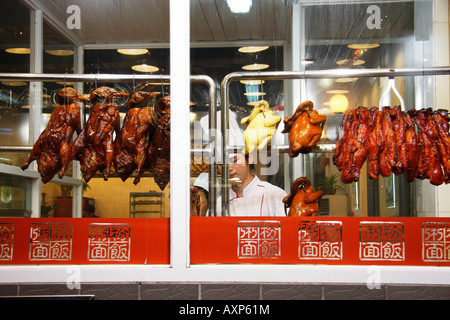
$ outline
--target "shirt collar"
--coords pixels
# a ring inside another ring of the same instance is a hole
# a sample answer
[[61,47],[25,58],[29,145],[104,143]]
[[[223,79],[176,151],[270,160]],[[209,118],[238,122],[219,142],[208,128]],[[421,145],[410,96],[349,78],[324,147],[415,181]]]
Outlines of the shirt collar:
[[[255,174],[252,179],[248,185],[244,188],[243,193],[243,197],[245,197],[249,193],[259,184],[260,180]],[[235,191],[231,188],[231,198],[233,198],[237,197],[237,195]]]

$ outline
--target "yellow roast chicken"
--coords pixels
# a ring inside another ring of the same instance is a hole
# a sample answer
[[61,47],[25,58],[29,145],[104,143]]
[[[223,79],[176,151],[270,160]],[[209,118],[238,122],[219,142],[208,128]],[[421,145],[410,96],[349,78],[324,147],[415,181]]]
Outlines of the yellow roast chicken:
[[258,151],[265,147],[271,140],[277,129],[278,124],[281,120],[281,116],[275,116],[273,111],[270,110],[268,102],[264,100],[261,100],[257,102],[249,116],[242,119],[240,124],[248,124],[243,134],[245,146],[243,150],[243,154],[248,154],[254,151],[256,147]]

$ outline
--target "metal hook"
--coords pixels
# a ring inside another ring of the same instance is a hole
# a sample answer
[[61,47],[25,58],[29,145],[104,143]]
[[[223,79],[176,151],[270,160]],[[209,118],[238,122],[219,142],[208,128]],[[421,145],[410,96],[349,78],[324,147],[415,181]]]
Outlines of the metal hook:
[[381,110],[383,106],[382,105],[382,101],[384,97],[388,94],[390,93],[388,92],[392,89],[400,101],[401,109],[403,111],[405,111],[405,104],[403,99],[401,95],[395,85],[395,81],[394,77],[389,77],[388,80],[388,85],[385,91],[381,97],[379,103],[379,109]]

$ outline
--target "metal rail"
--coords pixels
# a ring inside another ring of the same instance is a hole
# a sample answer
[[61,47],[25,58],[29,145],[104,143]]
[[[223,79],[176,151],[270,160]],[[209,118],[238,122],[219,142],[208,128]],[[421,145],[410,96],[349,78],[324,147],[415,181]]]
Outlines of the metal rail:
[[[222,196],[222,215],[228,216],[229,183],[228,152],[231,150],[235,150],[236,146],[228,146],[229,112],[229,86],[232,82],[240,80],[291,80],[312,79],[333,78],[356,77],[386,77],[390,78],[397,77],[424,76],[450,75],[450,66],[443,66],[439,67],[419,68],[401,68],[391,69],[387,68],[381,69],[339,69],[317,70],[287,71],[246,72],[237,72],[231,73],[225,76],[221,83],[221,103],[223,107],[221,122],[222,134],[222,149],[223,165],[221,178]],[[272,146],[285,153],[289,146]]]
[[[39,82],[55,82],[59,81],[70,82],[98,82],[102,83],[121,82],[150,81],[165,81],[170,80],[170,75],[116,74],[56,74],[24,73],[0,73],[0,81],[16,81]],[[209,127],[213,129],[217,128],[217,87],[215,82],[211,77],[204,75],[190,75],[191,83],[200,84],[204,84],[208,86],[209,94]],[[209,202],[212,208],[216,207],[217,191],[216,180],[217,182],[217,172],[215,163],[216,151],[216,144],[215,139],[212,142],[211,148],[201,149],[201,152],[208,153],[210,157],[209,168]],[[31,152],[32,146],[0,146],[0,152]],[[194,152],[199,152],[199,149],[191,151]],[[215,209],[211,212],[216,213]]]

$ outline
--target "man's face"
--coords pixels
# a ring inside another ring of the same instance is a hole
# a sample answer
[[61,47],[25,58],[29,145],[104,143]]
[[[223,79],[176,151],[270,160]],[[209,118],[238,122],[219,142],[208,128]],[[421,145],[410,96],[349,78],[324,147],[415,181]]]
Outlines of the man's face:
[[245,160],[245,156],[242,154],[237,154],[229,159],[229,180],[231,184],[237,184],[241,183],[247,179],[250,174],[251,176],[249,165],[249,163]]

